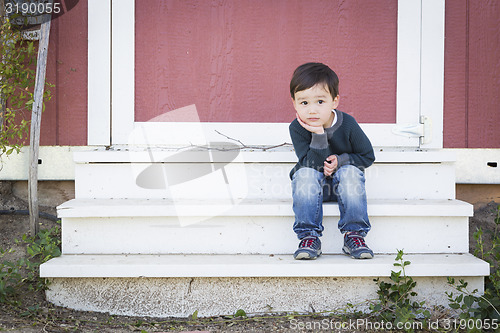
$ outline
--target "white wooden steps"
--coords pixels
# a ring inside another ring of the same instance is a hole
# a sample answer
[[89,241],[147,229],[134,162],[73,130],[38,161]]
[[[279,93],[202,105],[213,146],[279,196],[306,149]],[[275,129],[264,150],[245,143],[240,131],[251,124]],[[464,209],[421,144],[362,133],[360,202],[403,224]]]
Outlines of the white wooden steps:
[[337,228],[339,211],[336,203],[324,203],[325,229],[322,244],[324,255],[315,261],[294,261],[292,255],[299,243],[292,230],[293,218],[289,173],[296,159],[289,147],[268,151],[209,151],[197,148],[182,150],[138,148],[76,152],[76,198],[57,207],[62,221],[63,255],[42,265],[40,272],[52,282],[47,298],[56,304],[82,310],[109,312],[113,314],[156,316],[187,316],[197,311],[200,316],[230,314],[242,307],[246,312],[287,311],[333,310],[349,303],[359,303],[359,309],[366,309],[366,300],[377,296],[373,277],[387,278],[396,267],[392,266],[397,249],[403,249],[411,264],[406,272],[417,280],[419,295],[431,304],[446,305],[447,276],[466,279],[472,288],[483,289],[483,278],[489,271],[488,264],[468,254],[468,219],[473,213],[471,205],[455,200],[454,155],[440,151],[376,151],[376,163],[366,170],[368,210],[373,229],[365,239],[376,254],[375,259],[358,261],[341,254],[342,238]]

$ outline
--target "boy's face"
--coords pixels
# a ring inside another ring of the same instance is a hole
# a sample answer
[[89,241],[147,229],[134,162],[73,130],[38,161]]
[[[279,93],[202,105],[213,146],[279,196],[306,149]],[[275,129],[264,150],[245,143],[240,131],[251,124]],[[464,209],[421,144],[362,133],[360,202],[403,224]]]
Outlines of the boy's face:
[[308,89],[296,92],[293,101],[294,107],[302,121],[311,126],[322,126],[325,128],[331,126],[334,118],[333,109],[337,108],[339,101],[339,96],[332,98],[327,86],[322,84],[316,84],[316,85]]

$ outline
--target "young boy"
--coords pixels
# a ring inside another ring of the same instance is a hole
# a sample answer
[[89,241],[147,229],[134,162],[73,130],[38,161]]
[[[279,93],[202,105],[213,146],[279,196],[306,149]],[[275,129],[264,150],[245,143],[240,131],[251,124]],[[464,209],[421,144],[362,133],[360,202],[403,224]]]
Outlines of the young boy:
[[291,171],[293,204],[295,216],[294,230],[300,240],[298,248],[294,254],[294,259],[315,259],[321,255],[321,244],[323,211],[322,202],[329,201],[338,201],[340,216],[338,227],[344,235],[343,253],[357,259],[366,259],[373,258],[373,252],[365,243],[364,238],[371,227],[367,214],[364,169],[370,166],[375,160],[373,149],[368,138],[353,117],[336,109],[339,103],[339,79],[333,70],[321,63],[306,63],[296,69],[291,80],[290,89],[293,104],[296,111],[296,119],[289,125],[290,135],[299,161]]

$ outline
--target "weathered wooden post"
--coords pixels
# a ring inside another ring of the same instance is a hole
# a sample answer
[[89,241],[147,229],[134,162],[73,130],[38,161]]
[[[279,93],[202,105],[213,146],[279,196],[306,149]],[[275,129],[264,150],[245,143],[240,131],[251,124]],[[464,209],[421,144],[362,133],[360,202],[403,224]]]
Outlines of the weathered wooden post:
[[36,235],[39,230],[39,226],[38,187],[38,170],[39,150],[40,130],[41,118],[43,107],[43,96],[45,83],[47,55],[51,22],[50,15],[46,15],[46,17],[41,24],[37,62],[36,76],[34,94],[34,98],[31,121],[30,142],[29,176],[28,183],[29,208],[30,214],[30,232],[32,236]]

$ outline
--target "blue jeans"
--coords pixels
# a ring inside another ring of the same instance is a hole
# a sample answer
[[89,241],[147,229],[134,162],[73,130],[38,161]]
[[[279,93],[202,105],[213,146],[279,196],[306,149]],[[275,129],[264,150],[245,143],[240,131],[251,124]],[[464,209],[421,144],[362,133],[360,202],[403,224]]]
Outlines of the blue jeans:
[[311,235],[320,237],[324,229],[322,221],[323,219],[323,207],[322,203],[328,201],[337,201],[339,206],[340,214],[340,219],[338,223],[338,227],[342,233],[350,231],[357,231],[364,237],[371,228],[367,213],[367,205],[365,187],[365,180],[364,173],[356,167],[351,165],[344,165],[337,170],[331,177],[325,177],[323,173],[311,168],[302,168],[296,171],[292,177],[292,186],[293,208],[295,215],[295,221],[293,228],[299,239]]

